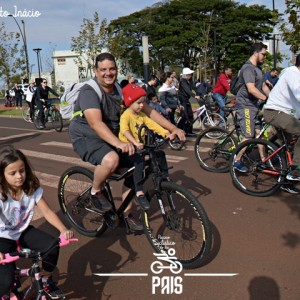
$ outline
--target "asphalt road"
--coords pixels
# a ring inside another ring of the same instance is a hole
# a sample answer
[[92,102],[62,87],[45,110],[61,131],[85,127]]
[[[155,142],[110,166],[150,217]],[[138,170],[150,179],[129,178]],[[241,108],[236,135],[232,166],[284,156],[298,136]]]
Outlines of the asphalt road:
[[[239,300],[243,299],[258,300],[300,299],[300,287],[299,283],[300,267],[299,257],[300,243],[299,223],[300,219],[300,197],[280,191],[272,197],[262,198],[246,196],[233,187],[229,174],[217,174],[206,172],[199,167],[193,152],[193,140],[187,142],[187,148],[179,152],[166,149],[169,162],[173,167],[171,174],[173,180],[189,189],[205,207],[213,226],[214,242],[209,261],[205,266],[195,270],[184,270],[179,276],[183,279],[179,295],[171,288],[173,279],[168,272],[161,274],[160,280],[168,283],[169,289],[152,288],[153,275],[150,269],[151,263],[156,260],[152,249],[144,235],[126,235],[124,228],[111,229],[98,238],[88,238],[77,233],[80,242],[61,249],[61,254],[55,278],[69,299],[165,299]],[[45,198],[62,219],[57,198],[57,182],[64,170],[78,162],[76,154],[72,151],[66,127],[61,134],[52,130],[36,131],[32,124],[26,123],[21,118],[0,117],[0,145],[13,144],[27,154],[45,189]],[[35,216],[34,225],[55,235],[59,234],[46,223],[37,211]],[[98,276],[94,273],[148,274],[146,276]],[[113,192],[119,196],[121,186],[115,186]]]

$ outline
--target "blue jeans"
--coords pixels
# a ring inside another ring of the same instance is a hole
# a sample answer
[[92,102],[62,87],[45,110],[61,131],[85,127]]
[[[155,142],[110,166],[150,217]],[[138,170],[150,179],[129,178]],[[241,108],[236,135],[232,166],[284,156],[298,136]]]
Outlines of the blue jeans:
[[219,113],[223,118],[225,115],[225,113],[223,109],[221,108],[224,107],[226,102],[226,97],[227,99],[226,95],[224,95],[217,93],[213,93],[213,98],[217,103],[220,109]]

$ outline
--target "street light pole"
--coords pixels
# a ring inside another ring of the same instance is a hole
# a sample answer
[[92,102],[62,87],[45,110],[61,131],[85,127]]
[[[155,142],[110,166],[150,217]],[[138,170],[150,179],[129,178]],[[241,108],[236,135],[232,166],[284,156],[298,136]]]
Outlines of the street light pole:
[[[24,49],[25,53],[26,69],[26,71],[27,79],[30,80],[29,76],[29,62],[27,48],[26,36],[25,29],[25,22],[23,20],[21,21],[23,25],[23,31],[22,31],[20,26],[15,17],[11,14],[8,15],[8,16],[13,18],[17,25],[19,29],[23,42]],[[24,30],[24,34],[23,32]]]
[[23,25],[24,41],[25,50],[26,60],[26,64],[28,76],[28,80],[30,80],[31,74],[29,71],[29,61],[28,54],[27,41],[26,37],[25,24],[24,20],[21,20],[21,21]]
[[32,50],[35,51],[37,54],[37,60],[38,66],[39,78],[41,78],[40,62],[40,51],[43,49],[39,48],[36,48]]

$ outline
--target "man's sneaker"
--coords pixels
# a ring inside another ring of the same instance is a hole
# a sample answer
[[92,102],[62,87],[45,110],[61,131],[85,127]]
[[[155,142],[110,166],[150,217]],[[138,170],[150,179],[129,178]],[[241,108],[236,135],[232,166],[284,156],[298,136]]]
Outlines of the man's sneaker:
[[300,190],[296,188],[293,184],[285,184],[280,186],[281,190],[283,190],[291,194],[296,194],[300,193]]
[[297,168],[293,169],[287,174],[286,179],[289,180],[296,181],[300,181],[300,170],[297,166]]
[[104,212],[109,211],[112,209],[112,205],[111,204],[103,194],[101,191],[100,191],[93,195],[91,193],[90,197],[91,201],[95,208],[101,212]]
[[245,166],[243,162],[239,160],[240,161],[236,161],[233,166],[233,168],[242,173],[246,173],[248,172],[248,168]]
[[46,293],[52,298],[50,299],[60,299],[64,297],[64,295],[63,293],[52,280],[52,276],[51,276],[44,282],[43,280],[43,288]]
[[127,223],[128,229],[130,229],[132,231],[143,231],[144,228],[142,223],[138,220],[134,218],[134,217],[131,213],[126,217],[125,218],[125,222]]
[[139,204],[144,211],[148,210],[150,208],[150,204],[145,195],[140,195],[136,197],[137,200]]

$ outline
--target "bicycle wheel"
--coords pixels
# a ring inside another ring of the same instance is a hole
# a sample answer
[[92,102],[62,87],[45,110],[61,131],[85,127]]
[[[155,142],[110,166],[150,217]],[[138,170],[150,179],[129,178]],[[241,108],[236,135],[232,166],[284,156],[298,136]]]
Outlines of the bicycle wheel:
[[26,108],[28,109],[22,109],[22,116],[24,120],[24,121],[29,122],[30,122],[30,108]]
[[178,151],[182,149],[184,145],[184,142],[179,140],[179,138],[175,138],[175,139],[171,141],[171,139],[168,143],[171,149]]
[[38,108],[35,108],[34,110],[33,119],[34,127],[35,125],[36,129],[40,129],[40,122],[41,124],[39,116],[39,112]]
[[61,132],[63,127],[63,122],[62,117],[60,113],[56,108],[52,108],[51,115],[50,114],[50,119],[52,123],[53,128],[58,132]]
[[64,173],[60,178],[58,186],[58,197],[60,206],[66,218],[73,227],[80,233],[90,237],[100,236],[107,228],[103,215],[93,210],[93,206],[90,200],[90,191],[93,179],[93,172],[82,167],[76,166],[68,169]]
[[219,127],[226,129],[227,127],[226,121],[224,117],[223,118],[220,114],[213,112],[209,112],[209,114],[204,116],[202,122],[202,129],[204,130],[210,127],[218,126]]
[[194,149],[195,155],[200,165],[203,169],[211,172],[222,173],[229,171],[230,162],[230,158],[234,149],[235,149],[238,144],[237,139],[225,129],[218,127],[212,127],[207,129],[200,133],[197,137],[194,145]]
[[[284,170],[287,170],[287,165],[286,158],[280,150],[277,154],[276,152],[277,146],[267,141],[259,139],[251,139],[242,143],[237,147],[232,156],[230,162],[230,171],[234,186],[244,193],[254,196],[268,196],[277,191],[285,180]],[[248,172],[242,173],[233,167],[234,163],[242,153],[241,160],[247,168]],[[264,156],[270,158],[264,163],[261,162],[260,150]]]
[[[152,189],[146,193],[150,203],[150,209],[143,213],[143,220],[145,228],[145,232],[148,240],[157,253],[165,253],[169,248],[173,248],[176,252],[176,256],[184,268],[196,268],[203,264],[206,259],[211,248],[212,238],[212,234],[210,222],[205,211],[196,198],[184,188],[172,182],[165,181],[161,183],[161,203],[159,203],[157,192]],[[164,210],[164,215],[161,211],[162,206]]]

